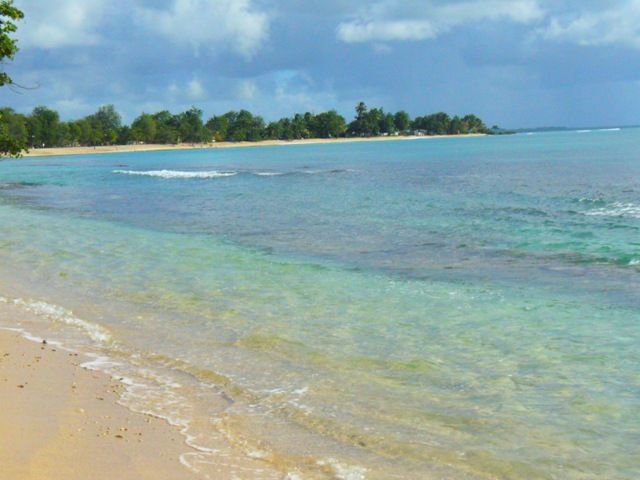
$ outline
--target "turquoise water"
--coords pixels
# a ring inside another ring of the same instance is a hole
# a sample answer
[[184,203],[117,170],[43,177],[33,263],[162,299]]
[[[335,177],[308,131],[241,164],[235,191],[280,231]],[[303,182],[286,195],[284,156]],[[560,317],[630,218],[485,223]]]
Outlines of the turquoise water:
[[153,412],[183,426],[190,443],[201,447],[201,455],[183,460],[189,467],[211,475],[222,450],[240,478],[633,479],[640,473],[640,129],[493,137],[34,158],[0,163],[0,291],[4,303],[31,313],[18,326],[55,336],[68,345],[101,355],[99,367],[128,378],[132,386],[123,402],[134,408]]

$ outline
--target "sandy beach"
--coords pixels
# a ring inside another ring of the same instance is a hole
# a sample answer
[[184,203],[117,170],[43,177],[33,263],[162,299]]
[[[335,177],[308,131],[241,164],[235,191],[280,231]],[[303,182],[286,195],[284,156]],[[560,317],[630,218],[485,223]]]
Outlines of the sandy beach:
[[134,413],[117,403],[123,385],[105,375],[80,366],[87,359],[49,344],[40,344],[24,339],[19,332],[0,331],[0,478],[16,480],[130,479],[183,479],[198,478],[180,463],[179,456],[189,450],[179,432],[162,420],[146,415]]
[[78,147],[64,147],[31,149],[23,155],[25,156],[83,155],[90,154],[136,152],[151,151],[205,149],[234,148],[270,146],[300,145],[311,144],[343,143],[360,142],[391,141],[422,140],[444,138],[478,137],[486,134],[466,134],[464,135],[404,136],[357,137],[326,139],[308,139],[287,141],[277,140],[268,140],[257,142],[224,142],[201,144],[182,143],[178,144],[142,144],[102,146],[90,147],[86,146]]

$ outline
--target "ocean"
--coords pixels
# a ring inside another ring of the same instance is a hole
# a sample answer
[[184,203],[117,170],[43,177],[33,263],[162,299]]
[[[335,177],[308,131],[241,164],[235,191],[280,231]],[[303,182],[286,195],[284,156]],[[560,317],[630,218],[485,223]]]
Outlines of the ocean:
[[93,355],[89,366],[122,378],[128,388],[120,401],[134,410],[156,414],[177,425],[198,453],[182,456],[184,466],[211,476],[223,462],[238,478],[339,479],[637,479],[640,475],[640,128],[455,138],[25,158],[0,161],[0,303],[25,315],[0,316],[0,323]]

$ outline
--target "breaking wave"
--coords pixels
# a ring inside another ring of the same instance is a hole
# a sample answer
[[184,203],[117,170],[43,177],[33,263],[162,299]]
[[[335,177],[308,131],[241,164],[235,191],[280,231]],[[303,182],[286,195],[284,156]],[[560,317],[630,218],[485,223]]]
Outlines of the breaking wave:
[[186,171],[168,170],[157,170],[141,171],[133,170],[112,170],[114,174],[138,176],[156,177],[166,179],[211,179],[229,177],[244,174],[262,177],[271,177],[289,175],[307,175],[344,173],[352,171],[348,169],[305,169],[282,172],[280,171],[238,171],[234,170],[222,171],[215,170],[205,171]]
[[600,132],[608,132],[619,131],[622,129],[618,127],[614,127],[616,128],[607,128],[587,129],[583,129],[575,130],[576,133],[581,133]]
[[621,217],[628,217],[640,219],[640,205],[632,203],[615,202],[600,208],[596,208],[585,212],[585,215],[592,216]]
[[114,170],[113,173],[118,174],[141,176],[158,177],[160,178],[171,179],[179,178],[184,179],[194,178],[205,179],[227,177],[237,175],[238,172],[232,171],[227,172],[214,170],[212,171],[185,171],[163,170],[140,171],[130,170]]
[[105,328],[97,324],[82,319],[75,316],[72,312],[57,305],[51,304],[41,301],[25,300],[20,298],[14,299],[8,299],[0,296],[0,303],[11,304],[21,307],[33,314],[50,321],[67,324],[81,329],[95,342],[102,344],[112,341],[112,337],[109,331]]

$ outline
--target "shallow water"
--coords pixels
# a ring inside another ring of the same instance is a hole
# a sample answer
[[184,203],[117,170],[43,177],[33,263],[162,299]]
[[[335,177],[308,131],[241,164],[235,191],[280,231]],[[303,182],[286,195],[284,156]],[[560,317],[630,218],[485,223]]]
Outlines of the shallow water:
[[40,321],[23,322],[26,330],[51,332],[71,345],[101,354],[99,366],[132,382],[125,404],[160,414],[183,426],[190,442],[204,448],[201,456],[184,460],[193,468],[206,469],[210,449],[224,450],[226,458],[248,456],[266,468],[250,477],[279,478],[391,478],[628,479],[640,477],[640,153],[640,129],[494,137],[141,153],[11,160],[0,164],[0,294],[6,302],[35,314]]

